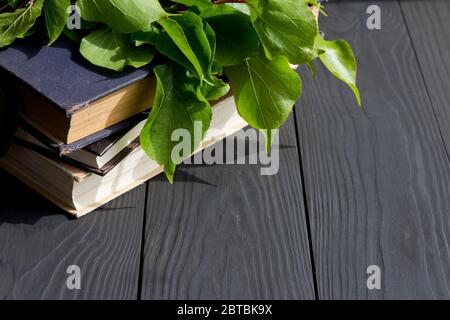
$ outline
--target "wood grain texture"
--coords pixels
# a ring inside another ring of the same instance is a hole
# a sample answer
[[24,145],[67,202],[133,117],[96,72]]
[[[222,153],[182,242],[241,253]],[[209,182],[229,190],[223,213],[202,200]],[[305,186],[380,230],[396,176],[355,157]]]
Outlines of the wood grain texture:
[[442,135],[446,145],[447,153],[450,149],[450,39],[449,35],[450,25],[450,2],[445,0],[433,0],[431,1],[401,1],[400,3],[404,16],[421,69],[426,85]]
[[[312,79],[307,69],[301,72],[304,82],[304,94],[296,109],[302,161],[305,175],[305,187],[311,223],[312,243],[316,266],[319,298],[336,299],[450,298],[450,184],[450,166],[446,153],[402,16],[399,5],[396,1],[370,2],[352,1],[326,5],[330,17],[321,19],[322,29],[329,39],[346,38],[354,48],[359,62],[359,84],[363,99],[363,109],[358,109],[350,90],[320,67],[317,79]],[[382,29],[371,31],[366,28],[366,8],[376,3],[382,11]],[[382,278],[382,290],[368,290],[366,269],[370,265],[380,265]]]
[[[2,194],[0,210],[0,299],[136,299],[138,295],[138,283],[145,195],[145,186],[141,186],[82,219],[74,220],[33,191],[3,171],[0,171],[0,179],[2,187]],[[78,265],[81,269],[81,290],[68,290],[66,284],[68,275],[66,271],[69,265]]]
[[178,169],[175,185],[171,186],[163,178],[149,183],[145,239],[142,298],[151,299],[314,299],[313,277],[311,268],[297,145],[293,119],[281,131],[280,144],[280,172],[275,176],[260,176],[260,165],[241,165],[185,166]]

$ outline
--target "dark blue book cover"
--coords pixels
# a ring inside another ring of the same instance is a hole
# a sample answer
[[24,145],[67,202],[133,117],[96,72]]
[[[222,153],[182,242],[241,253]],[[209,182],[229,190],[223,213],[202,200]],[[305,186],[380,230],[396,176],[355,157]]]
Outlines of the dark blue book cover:
[[57,106],[69,117],[75,112],[92,102],[109,95],[114,92],[130,85],[149,76],[152,68],[128,69],[120,73],[110,71],[93,66],[79,54],[79,44],[72,42],[64,37],[57,41],[50,47],[34,43],[29,40],[19,40],[10,46],[0,50],[0,67],[32,88]]

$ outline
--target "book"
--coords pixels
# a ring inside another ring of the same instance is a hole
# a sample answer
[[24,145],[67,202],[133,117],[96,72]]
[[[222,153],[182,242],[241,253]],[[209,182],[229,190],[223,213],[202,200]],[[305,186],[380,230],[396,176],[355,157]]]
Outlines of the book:
[[140,146],[140,142],[138,138],[133,141],[120,151],[111,159],[101,167],[93,166],[84,163],[66,156],[60,156],[56,154],[40,143],[32,138],[33,137],[28,137],[25,139],[15,136],[13,138],[13,142],[18,145],[25,147],[38,153],[50,159],[57,161],[63,162],[76,168],[97,174],[103,176],[107,174],[126,157],[130,153],[135,149]]
[[137,140],[139,141],[140,134],[147,120],[142,120],[142,121],[126,132],[122,132],[99,141],[90,145],[83,149],[80,149],[67,155],[67,157],[92,167],[100,169],[104,166],[118,154],[132,143]]
[[50,47],[38,45],[28,40],[18,40],[12,45],[0,51],[0,68],[7,72],[13,81],[17,81],[21,101],[20,110],[22,117],[33,126],[45,134],[57,143],[70,144],[118,123],[147,109],[152,105],[156,85],[150,66],[138,69],[128,69],[121,73],[98,68],[88,63],[78,52],[76,45],[63,37]]
[[[128,129],[128,124],[123,130],[108,136],[91,144],[75,150],[71,152],[60,153],[60,145],[55,145],[47,137],[36,130],[24,121],[20,121],[20,125],[15,134],[14,139],[15,143],[31,149],[53,159],[64,161],[79,168],[87,170],[100,175],[105,175],[111,170],[134,149],[139,146],[139,142],[140,133],[147,120],[148,114],[144,113],[134,120],[134,126]],[[136,120],[141,120],[137,123],[136,124]]]
[[[81,217],[153,177],[163,172],[163,168],[147,156],[141,147],[135,149],[106,175],[102,176],[74,167],[67,163],[49,158],[31,149],[14,143],[9,152],[0,162],[0,166],[46,197],[61,208],[77,217]],[[196,153],[247,126],[246,122],[239,116],[233,97],[229,97],[219,102],[213,108],[213,116],[210,129],[201,145],[196,151]]]
[[35,128],[26,121],[19,117],[18,122],[19,127],[38,140],[47,147],[62,156],[77,152],[78,150],[85,149],[95,154],[100,155],[107,151],[107,148],[113,144],[115,140],[120,138],[127,132],[142,121],[148,118],[148,112],[143,112],[105,129],[86,137],[71,144],[67,144],[55,142],[40,131]]

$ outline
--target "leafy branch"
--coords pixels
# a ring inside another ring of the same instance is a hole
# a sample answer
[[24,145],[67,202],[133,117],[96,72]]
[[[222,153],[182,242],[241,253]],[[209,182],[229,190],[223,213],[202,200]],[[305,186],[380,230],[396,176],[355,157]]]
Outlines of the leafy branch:
[[[312,7],[323,13],[323,8],[314,0],[80,0],[76,1],[66,0],[0,0],[0,47],[8,46],[18,38],[30,37],[38,30],[46,30],[47,44],[51,44],[63,34],[80,43],[80,53],[92,64],[119,72],[126,68],[138,68],[156,61],[160,64],[154,66],[157,84],[155,101],[147,123],[141,134],[141,145],[149,156],[164,167],[168,180],[172,181],[176,166],[181,160],[173,159],[171,155],[175,146],[170,136],[175,129],[186,129],[195,137],[195,122],[201,122],[200,137],[204,136],[209,127],[212,113],[209,101],[220,99],[232,89],[239,113],[250,125],[265,132],[279,128],[287,119],[302,91],[301,78],[290,68],[291,64],[312,66],[317,58],[332,74],[349,85],[356,97],[360,106],[361,102],[356,83],[356,61],[350,46],[344,40],[328,41],[321,37]],[[80,9],[82,30],[67,30],[66,23],[69,17],[68,7],[74,4]],[[202,141],[193,138],[189,152],[193,152]],[[46,28],[36,28],[35,24],[42,24]]]

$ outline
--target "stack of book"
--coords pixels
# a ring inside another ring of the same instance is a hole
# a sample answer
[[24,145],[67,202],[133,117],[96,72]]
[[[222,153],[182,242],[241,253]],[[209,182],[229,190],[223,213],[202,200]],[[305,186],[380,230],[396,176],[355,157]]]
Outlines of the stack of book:
[[[163,168],[147,156],[140,146],[139,137],[153,102],[156,87],[151,68],[131,69],[122,73],[111,72],[91,66],[79,56],[76,46],[65,40],[61,40],[50,47],[42,47],[21,40],[8,48],[0,51],[0,73],[3,81],[13,85],[14,91],[18,91],[19,125],[9,152],[0,161],[0,166],[66,211],[78,217],[90,212],[162,172]],[[232,96],[213,104],[213,118],[210,130],[197,152],[245,127],[246,123],[239,117]]]

